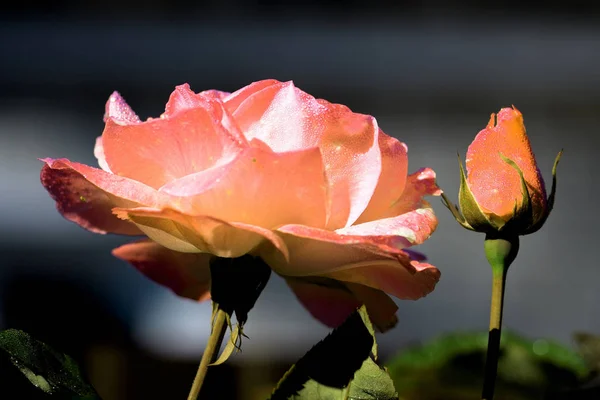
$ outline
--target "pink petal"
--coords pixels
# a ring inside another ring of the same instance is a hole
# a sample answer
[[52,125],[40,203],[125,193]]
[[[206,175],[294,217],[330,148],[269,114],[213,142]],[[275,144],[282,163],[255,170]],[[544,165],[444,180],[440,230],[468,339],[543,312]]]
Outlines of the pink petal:
[[341,235],[333,232],[297,225],[287,225],[277,230],[285,242],[289,252],[289,262],[275,252],[263,252],[262,256],[277,273],[284,276],[319,276],[331,278],[346,282],[354,282],[378,289],[402,299],[416,299],[424,296],[433,290],[441,274],[434,266],[411,260],[410,255],[399,248],[404,243],[395,236],[375,236]]
[[104,120],[106,122],[110,119],[119,122],[123,124],[136,124],[141,122],[140,118],[137,115],[126,102],[123,98],[119,93],[115,91],[111,95],[105,107],[105,111]]
[[206,101],[204,96],[197,94],[191,90],[188,83],[177,86],[170,96],[170,97],[165,107],[165,111],[161,118],[169,118],[180,112],[196,108],[204,108],[206,105]]
[[431,206],[423,197],[429,195],[438,195],[442,192],[435,183],[435,173],[430,169],[426,168],[408,176],[405,188],[400,198],[382,215],[391,214],[396,216],[368,222],[336,230],[337,234],[344,235],[375,236],[386,237],[385,241],[393,247],[403,248],[421,244],[430,237],[437,227],[438,221]]
[[42,184],[56,202],[58,211],[66,218],[93,232],[100,233],[113,233],[129,235],[137,235],[142,234],[134,224],[120,220],[113,215],[112,208],[121,207],[153,206],[159,203],[162,196],[153,189],[142,184],[98,169],[64,159],[43,159],[44,165],[41,171],[41,180]]
[[328,223],[328,229],[335,229],[352,225],[357,220],[367,207],[373,196],[382,172],[382,158],[379,146],[379,135],[384,133],[379,130],[375,117],[353,113],[346,107],[321,101],[319,102],[328,108],[323,123],[325,127],[320,146],[326,167],[327,175],[330,186],[330,192],[331,210]]
[[228,222],[208,216],[193,216],[171,209],[132,208],[134,209],[116,208],[114,211],[119,218],[126,219],[133,222],[150,238],[161,245],[173,250],[183,252],[202,252],[209,253],[222,257],[238,257],[251,252],[261,245],[274,249],[283,259],[287,259],[288,255],[286,246],[282,239],[273,231],[256,226],[234,222]]
[[[292,82],[278,83],[265,86],[256,84],[256,89],[260,89],[246,98],[232,113],[244,135],[249,140],[256,138],[268,144],[274,151],[281,152],[303,149],[317,146],[323,130],[323,126],[316,126],[324,109],[313,97],[297,89]],[[230,100],[226,100],[227,107],[231,107]]]
[[212,89],[210,90],[206,90],[199,93],[201,95],[212,98],[224,101],[227,98],[231,95],[231,93]]
[[429,208],[428,203],[422,198],[425,196],[439,196],[442,194],[442,190],[437,186],[435,172],[429,168],[422,168],[408,176],[404,191],[401,196],[390,209],[390,215],[397,215],[419,209],[424,205]]
[[198,93],[193,92],[187,84],[177,86],[175,90],[171,95],[165,108],[165,112],[161,116],[161,118],[170,118],[180,112],[197,108],[215,108],[217,115],[221,115],[221,123],[231,140],[243,147],[247,147],[248,143],[235,122],[233,121],[229,112],[223,108],[222,100],[230,94],[215,90],[209,90]]
[[424,202],[423,206],[417,210],[406,213],[396,217],[373,221],[337,230],[336,233],[346,236],[379,237],[379,241],[387,243],[390,246],[397,248],[406,248],[415,245],[421,244],[430,237],[436,228],[438,222],[433,210],[429,204]]
[[225,104],[228,111],[232,114],[236,111],[239,106],[249,97],[258,92],[270,86],[277,85],[281,85],[282,83],[276,80],[272,79],[268,79],[252,83],[223,98]]
[[178,295],[199,301],[210,299],[210,275],[209,262],[212,255],[204,253],[187,253],[175,252],[148,240],[122,245],[112,251],[113,255],[128,262],[150,279],[159,284],[169,288]]
[[276,153],[258,148],[248,148],[237,156],[235,160],[225,165],[185,177],[163,187],[161,191],[170,195],[180,197],[177,201],[177,208],[190,215],[203,215],[226,221],[242,223],[272,229],[290,223],[304,224],[317,227],[324,227],[326,219],[326,187],[321,154],[317,148],[284,153]]
[[288,278],[286,281],[298,299],[313,317],[328,326],[334,328],[342,324],[352,312],[365,303],[370,318],[374,325],[382,332],[394,326],[397,322],[396,312],[398,308],[391,298],[381,291],[358,284],[351,283],[331,282],[324,280],[314,280],[298,278]]
[[394,138],[387,135],[380,130],[378,138],[379,146],[381,151],[382,163],[381,173],[374,193],[367,207],[355,224],[358,224],[383,218],[394,216],[391,210],[401,197],[407,181],[408,165],[407,148],[405,144]]
[[181,111],[201,107],[206,107],[207,102],[217,108],[219,114],[221,114],[221,124],[233,141],[243,147],[248,147],[248,143],[236,123],[231,117],[231,113],[227,111],[222,103],[224,98],[228,97],[229,93],[216,90],[207,90],[196,94],[190,88],[188,84],[184,84],[176,87],[176,89],[172,94],[166,106],[166,111],[160,118],[167,118]]
[[410,267],[415,268],[417,272],[413,272],[408,269],[408,260],[397,260],[400,262],[380,262],[376,263],[368,262],[364,262],[352,265],[347,265],[342,269],[327,274],[326,276],[343,281],[359,283],[382,291],[404,300],[415,300],[425,296],[432,291],[439,280],[440,276],[439,270],[430,264],[422,263],[410,262]]
[[353,294],[366,306],[370,320],[380,332],[384,332],[394,327],[398,321],[396,314],[398,307],[394,301],[384,292],[364,285],[347,282],[346,285]]
[[[373,194],[381,172],[381,153],[379,149],[379,129],[374,118],[370,116],[354,113],[345,106],[319,100],[295,87],[292,82],[280,83],[270,81],[253,85],[231,98],[236,100],[236,106],[231,108],[234,116],[244,134],[249,141],[258,140],[266,144],[276,152],[282,152],[308,148],[318,146],[322,153],[329,185],[330,206],[328,228],[333,229],[350,225],[363,213]],[[230,101],[226,99],[228,106]]]
[[360,301],[344,286],[336,287],[322,285],[296,278],[294,279],[286,279],[286,281],[300,302],[310,313],[315,318],[327,326],[334,328],[342,324],[349,315],[361,305]]
[[101,136],[96,138],[96,140],[94,150],[94,155],[98,161],[99,166],[105,171],[108,172],[112,173],[106,161],[104,153],[104,149],[102,143],[102,138]]
[[102,137],[102,141],[105,158],[110,170],[119,175],[125,176],[157,188],[176,179],[229,161],[247,144],[228,114],[224,111],[222,101],[195,94],[184,86],[180,86],[174,92],[167,106],[167,110],[161,118],[138,123],[108,118]]

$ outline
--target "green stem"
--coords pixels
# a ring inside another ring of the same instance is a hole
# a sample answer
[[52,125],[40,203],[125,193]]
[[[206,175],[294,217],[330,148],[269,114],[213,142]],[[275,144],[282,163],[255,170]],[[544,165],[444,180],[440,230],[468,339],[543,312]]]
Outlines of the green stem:
[[489,336],[482,394],[482,399],[487,400],[492,400],[494,395],[495,383],[497,372],[497,368],[500,349],[501,329],[503,307],[504,291],[507,272],[505,269],[498,271],[494,268],[493,275],[490,315]]
[[188,397],[188,400],[196,400],[199,394],[206,376],[209,365],[215,361],[221,346],[227,327],[226,321],[227,319],[227,313],[218,307],[209,339],[205,349]]
[[484,246],[487,259],[492,267],[492,290],[490,312],[490,316],[489,335],[482,393],[482,400],[493,400],[497,373],[498,362],[500,351],[501,331],[505,286],[508,269],[510,265],[514,260],[518,252],[519,246],[519,241],[518,236],[511,236],[501,237],[487,234]]

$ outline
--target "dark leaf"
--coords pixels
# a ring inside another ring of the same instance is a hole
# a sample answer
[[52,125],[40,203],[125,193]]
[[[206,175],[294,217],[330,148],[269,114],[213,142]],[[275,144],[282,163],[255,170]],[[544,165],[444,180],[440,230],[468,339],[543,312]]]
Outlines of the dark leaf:
[[271,396],[270,400],[340,400],[344,399],[367,400],[373,400],[398,399],[393,384],[386,370],[378,366],[375,361],[377,348],[375,342],[373,329],[364,306],[352,314],[348,318],[342,325],[335,329],[323,340],[316,345],[286,373]]
[[[2,374],[0,390],[6,394],[18,390],[21,394],[18,398],[36,399],[34,398],[96,399],[100,398],[90,384],[86,382],[78,366],[72,358],[56,351],[44,343],[36,340],[26,333],[18,330],[11,329],[0,332],[0,348],[1,370]],[[33,386],[23,386],[22,376],[26,378]],[[14,376],[17,369],[20,373],[17,379],[6,379]],[[38,388],[32,392],[28,389],[32,387]],[[1,392],[0,397],[4,398]]]

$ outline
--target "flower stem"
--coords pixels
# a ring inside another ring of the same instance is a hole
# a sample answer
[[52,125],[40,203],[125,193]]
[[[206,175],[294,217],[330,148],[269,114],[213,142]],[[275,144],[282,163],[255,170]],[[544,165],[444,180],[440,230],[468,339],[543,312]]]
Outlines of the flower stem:
[[502,314],[503,308],[504,290],[506,278],[506,270],[497,271],[495,268],[493,274],[489,332],[487,353],[484,376],[484,380],[482,394],[482,399],[487,400],[492,400],[494,395],[495,384],[500,347]]
[[203,384],[209,365],[215,361],[219,352],[227,327],[226,321],[227,313],[220,308],[218,308],[216,312],[214,323],[212,327],[211,333],[202,357],[194,380],[190,392],[188,396],[188,400],[195,400],[197,399]]
[[514,260],[518,252],[519,246],[519,241],[518,236],[512,236],[502,237],[494,236],[487,234],[484,246],[487,258],[492,268],[492,290],[490,312],[490,316],[489,335],[482,393],[482,400],[493,400],[494,394],[500,348],[503,305],[506,279],[508,270],[510,265]]

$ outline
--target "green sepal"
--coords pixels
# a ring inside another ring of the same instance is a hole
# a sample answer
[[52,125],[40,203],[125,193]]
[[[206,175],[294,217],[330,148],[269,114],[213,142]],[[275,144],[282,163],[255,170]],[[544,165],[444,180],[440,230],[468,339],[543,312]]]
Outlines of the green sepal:
[[442,192],[441,195],[442,203],[451,213],[455,219],[459,224],[465,228],[470,230],[474,230],[466,221],[458,209],[458,207],[448,199],[444,192]]
[[[237,258],[227,258],[215,257],[210,261],[211,283],[210,291],[213,302],[211,325],[213,330],[218,310],[222,310],[226,315],[226,322],[231,334],[225,347],[219,358],[210,365],[218,365],[226,361],[235,351],[241,351],[242,337],[246,337],[242,331],[247,320],[249,311],[254,307],[255,303],[265,287],[271,275],[271,269],[261,258],[250,255],[245,255]],[[235,313],[237,324],[233,328],[231,319]]]
[[231,330],[231,334],[224,349],[218,359],[208,366],[214,366],[219,365],[227,361],[230,356],[235,352],[241,351],[241,335],[243,335],[242,328],[238,323],[232,330],[231,325],[228,317],[228,324]]
[[459,192],[459,203],[462,214],[466,223],[472,228],[469,229],[479,232],[490,232],[499,230],[504,222],[502,221],[493,221],[483,212],[469,187],[463,166],[459,155],[459,165],[461,178]]
[[544,224],[553,208],[555,199],[556,187],[556,183],[557,179],[556,177],[557,167],[564,151],[562,149],[557,155],[554,162],[552,170],[552,185],[550,193],[547,199],[547,207],[544,213],[539,220],[534,223],[530,228],[526,230],[523,234],[528,234],[533,233],[539,230]]
[[509,233],[523,234],[529,227],[533,225],[533,210],[530,193],[523,173],[519,166],[511,159],[506,157],[502,154],[499,156],[509,165],[516,170],[520,177],[522,198],[520,204],[516,201],[513,211],[513,215],[507,223],[498,230]]

